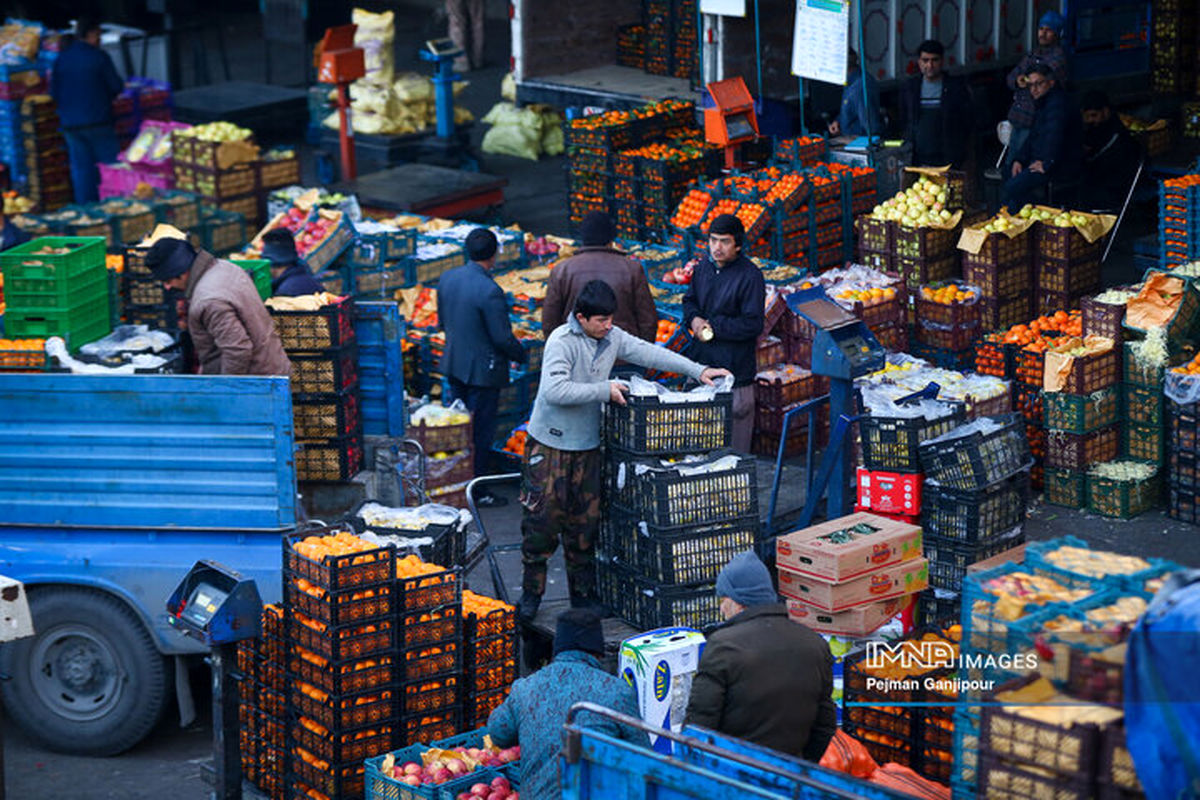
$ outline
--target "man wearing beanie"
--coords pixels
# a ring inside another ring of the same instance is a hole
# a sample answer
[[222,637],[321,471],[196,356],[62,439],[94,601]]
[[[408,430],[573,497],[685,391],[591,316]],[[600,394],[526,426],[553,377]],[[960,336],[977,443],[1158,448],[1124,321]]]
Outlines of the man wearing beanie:
[[[569,709],[577,702],[591,702],[633,717],[640,717],[636,696],[631,685],[604,670],[599,662],[605,653],[600,617],[587,609],[571,609],[561,614],[557,621],[553,661],[530,676],[515,681],[508,697],[488,718],[488,731],[497,747],[509,747],[520,744],[521,750],[521,795],[524,800],[542,800],[561,797],[558,773],[558,758],[562,740],[562,729]],[[627,727],[585,712],[576,718],[580,725],[648,748],[650,742],[644,730]]]
[[642,266],[637,260],[614,248],[615,228],[609,214],[594,210],[584,217],[579,229],[582,246],[574,255],[555,266],[551,272],[542,311],[543,336],[548,337],[554,329],[568,321],[576,298],[583,287],[592,280],[601,279],[612,288],[617,298],[617,309],[613,316],[613,325],[650,343],[655,342],[658,322],[657,313]]
[[768,570],[751,550],[736,555],[719,573],[716,588],[725,621],[708,638],[694,677],[684,724],[694,724],[815,762],[820,760],[836,730],[836,711],[831,695],[833,690],[832,657],[827,642],[809,628],[788,618],[785,606],[779,602]]
[[295,245],[293,234],[286,228],[280,227],[267,231],[263,236],[262,256],[270,262],[272,296],[299,296],[324,292],[324,287],[313,276],[304,262],[299,258]]
[[1039,20],[1036,34],[1037,44],[1021,58],[1007,76],[1007,87],[1014,92],[1007,119],[1013,126],[1006,158],[1005,178],[1009,177],[1016,153],[1021,150],[1032,129],[1036,112],[1036,103],[1028,85],[1028,73],[1037,63],[1048,67],[1052,77],[1056,84],[1065,89],[1068,78],[1068,67],[1066,53],[1060,42],[1065,23],[1064,17],[1052,9],[1045,12]]
[[765,282],[758,267],[743,254],[745,232],[741,221],[735,215],[723,214],[713,220],[709,232],[709,253],[695,264],[691,284],[683,300],[683,323],[693,337],[687,354],[696,361],[727,369],[734,375],[732,448],[740,452],[749,453],[754,422],[754,383],[757,372],[757,340],[763,333],[765,310]]
[[[525,363],[527,354],[512,332],[505,294],[489,273],[494,269],[498,243],[495,233],[486,228],[477,228],[469,233],[465,242],[469,263],[444,273],[439,280],[437,296],[438,316],[445,333],[445,349],[440,366],[449,383],[450,395],[445,402],[460,400],[472,413],[473,435],[473,463],[475,476],[488,475],[500,389],[509,384],[509,362]],[[508,501],[488,493],[475,498],[477,504],[487,507],[504,505]]]
[[156,242],[148,251],[144,262],[154,275],[168,288],[184,292],[187,304],[187,326],[202,373],[206,375],[291,375],[291,366],[273,322],[250,275],[243,269],[202,250],[198,252],[184,239],[164,238]]

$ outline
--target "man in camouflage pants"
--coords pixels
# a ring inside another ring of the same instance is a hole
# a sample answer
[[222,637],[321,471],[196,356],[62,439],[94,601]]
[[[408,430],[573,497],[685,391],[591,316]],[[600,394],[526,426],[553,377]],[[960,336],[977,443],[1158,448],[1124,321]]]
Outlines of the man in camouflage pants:
[[482,68],[484,55],[485,0],[445,0],[445,7],[448,18],[449,38],[463,51],[463,55],[455,60],[454,69],[459,72]]
[[535,617],[545,588],[548,560],[562,540],[572,606],[602,610],[596,595],[596,574],[593,545],[600,518],[601,488],[600,412],[604,401],[624,405],[628,385],[608,378],[617,359],[643,367],[682,374],[710,385],[716,377],[730,374],[727,370],[707,368],[667,349],[654,345],[611,325],[617,302],[614,292],[604,281],[592,280],[580,290],[569,322],[555,329],[545,344],[539,390],[528,427],[520,497],[524,512],[522,524],[523,592],[517,613],[526,623]]

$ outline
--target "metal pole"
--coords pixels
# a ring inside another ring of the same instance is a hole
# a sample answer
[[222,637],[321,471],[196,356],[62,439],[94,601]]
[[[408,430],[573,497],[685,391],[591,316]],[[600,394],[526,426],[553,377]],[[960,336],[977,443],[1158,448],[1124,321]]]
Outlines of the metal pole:
[[356,157],[354,143],[354,135],[349,107],[350,103],[348,92],[348,84],[341,83],[337,85],[338,97],[338,107],[340,126],[340,139],[343,179],[347,181],[355,180],[357,176]]
[[1118,231],[1125,215],[1143,170],[1144,164],[1144,158],[1139,163],[1138,167],[1123,204],[1117,220],[1108,238],[1102,258],[1102,263],[1106,262]]
[[805,111],[804,107],[805,99],[804,95],[805,89],[804,79],[802,77],[798,79],[799,83],[799,99],[801,134],[807,136],[808,132],[805,119]]
[[239,695],[237,683],[230,674],[236,664],[236,643],[213,646],[209,659],[212,672],[212,691],[214,758],[214,782],[213,799],[218,800],[242,800],[242,788],[238,710]]
[[757,94],[758,92],[760,103],[765,93],[762,84],[762,69],[761,46],[760,23],[759,4],[758,0],[754,0],[755,28],[756,66]]

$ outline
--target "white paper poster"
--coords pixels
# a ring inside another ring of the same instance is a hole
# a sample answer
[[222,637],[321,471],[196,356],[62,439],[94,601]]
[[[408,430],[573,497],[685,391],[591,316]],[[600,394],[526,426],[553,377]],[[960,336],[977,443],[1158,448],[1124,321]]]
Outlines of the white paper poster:
[[734,17],[746,17],[746,5],[745,0],[701,0],[700,7],[700,13]]
[[850,6],[848,0],[797,0],[793,47],[792,74],[804,78],[842,85],[846,83],[846,67],[848,43]]

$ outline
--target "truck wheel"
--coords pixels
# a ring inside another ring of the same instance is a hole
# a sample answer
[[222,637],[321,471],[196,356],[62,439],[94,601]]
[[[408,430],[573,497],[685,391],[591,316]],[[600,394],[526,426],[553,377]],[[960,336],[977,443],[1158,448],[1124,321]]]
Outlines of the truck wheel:
[[114,756],[138,744],[161,719],[169,699],[166,660],[156,649],[142,621],[119,599],[99,591],[71,588],[48,588],[29,592],[29,602],[36,635],[0,647],[0,671],[11,677],[0,689],[7,712],[28,735],[52,751],[79,755]]

